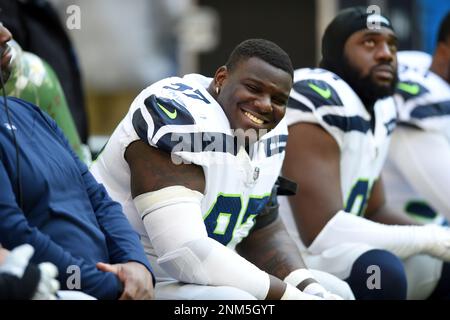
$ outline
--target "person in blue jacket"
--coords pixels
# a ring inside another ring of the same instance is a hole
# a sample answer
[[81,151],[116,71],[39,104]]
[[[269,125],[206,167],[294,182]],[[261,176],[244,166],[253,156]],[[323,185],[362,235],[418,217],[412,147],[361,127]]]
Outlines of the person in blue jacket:
[[[153,281],[151,269],[137,234],[132,228],[122,211],[122,207],[111,199],[102,185],[95,180],[84,163],[78,159],[62,132],[51,118],[36,106],[21,99],[0,95],[0,242],[3,247],[10,250],[26,242],[34,247],[35,252],[31,262],[36,264],[46,261],[56,264],[59,274],[58,278],[62,290],[72,289],[81,291],[98,299],[146,299],[153,298]],[[3,89],[4,77],[8,75],[5,69],[11,57],[8,48],[2,45],[0,49],[1,77],[0,89]]]

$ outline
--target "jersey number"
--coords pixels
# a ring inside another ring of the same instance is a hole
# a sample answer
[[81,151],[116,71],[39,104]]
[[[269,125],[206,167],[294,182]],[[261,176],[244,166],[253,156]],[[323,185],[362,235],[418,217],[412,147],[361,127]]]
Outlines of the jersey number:
[[345,211],[351,213],[361,216],[366,206],[367,198],[368,194],[369,186],[368,180],[364,179],[360,179],[353,187],[347,200],[345,208]]
[[235,230],[247,223],[250,223],[256,215],[260,213],[269,199],[269,194],[261,196],[250,196],[247,206],[244,211],[242,200],[240,195],[232,195],[220,193],[215,202],[204,218],[205,223],[209,237],[210,237],[225,245],[227,245],[233,238]]
[[[198,89],[194,90],[193,89],[193,88],[185,84],[181,83],[173,83],[172,86],[165,86],[162,88],[183,92],[183,94],[191,98],[203,101],[207,104],[210,104],[210,102]],[[191,91],[191,93],[188,92]]]

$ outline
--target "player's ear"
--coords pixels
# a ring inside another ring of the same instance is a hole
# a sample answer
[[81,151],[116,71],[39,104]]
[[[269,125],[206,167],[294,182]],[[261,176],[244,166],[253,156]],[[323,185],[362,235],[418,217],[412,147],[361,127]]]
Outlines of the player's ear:
[[214,81],[215,87],[220,88],[222,87],[224,81],[228,76],[228,71],[226,66],[220,66],[222,67],[218,68],[216,72],[214,77]]

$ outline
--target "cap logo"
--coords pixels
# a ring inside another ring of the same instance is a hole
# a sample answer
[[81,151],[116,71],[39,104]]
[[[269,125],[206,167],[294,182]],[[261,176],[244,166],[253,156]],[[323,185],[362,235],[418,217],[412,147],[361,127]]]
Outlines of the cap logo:
[[381,10],[379,6],[375,5],[371,5],[367,8],[366,13],[368,14],[366,22],[367,27],[369,30],[373,30],[380,29],[382,24],[387,25],[385,26],[390,26],[389,22],[386,18],[381,15]]
[[376,26],[377,24],[379,29],[380,24],[390,25],[389,21],[384,17],[380,15],[378,15],[372,14],[374,15],[369,15],[367,18],[367,25],[369,29],[374,28],[375,24]]

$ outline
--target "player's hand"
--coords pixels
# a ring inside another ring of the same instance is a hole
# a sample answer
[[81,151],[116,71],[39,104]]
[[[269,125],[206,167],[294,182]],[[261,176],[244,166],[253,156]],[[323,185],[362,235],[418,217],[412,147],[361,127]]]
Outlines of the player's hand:
[[[302,286],[302,292],[305,294],[320,298],[326,300],[344,300],[343,298],[326,290],[322,285],[317,282],[310,270],[303,268],[299,268],[290,273],[283,281],[297,288]],[[310,283],[304,287],[304,283]]]
[[450,261],[450,228],[437,225],[426,225],[422,227],[427,233],[427,237],[428,241],[427,240],[424,246],[424,252],[436,257],[445,261]]
[[309,284],[305,289],[304,287],[303,292],[311,295],[319,297],[325,300],[344,300],[343,298],[326,290],[323,286],[316,282]]
[[124,286],[124,290],[119,300],[148,300],[154,298],[154,294],[152,278],[151,274],[145,266],[136,262],[126,262],[128,263],[117,264],[97,263],[97,268],[102,271],[115,273]]

